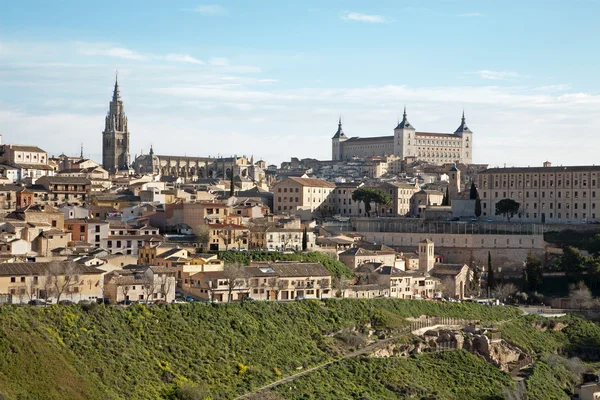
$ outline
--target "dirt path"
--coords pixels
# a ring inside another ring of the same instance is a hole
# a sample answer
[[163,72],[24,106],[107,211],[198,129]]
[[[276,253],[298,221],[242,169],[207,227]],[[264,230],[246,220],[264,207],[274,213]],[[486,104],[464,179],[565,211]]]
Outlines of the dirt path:
[[239,400],[244,399],[251,395],[273,388],[285,383],[290,382],[300,377],[321,369],[345,359],[351,358],[366,354],[395,340],[412,333],[408,331],[398,335],[380,340],[365,347],[345,355],[341,357],[316,366],[274,382],[238,397],[234,398],[234,400]]

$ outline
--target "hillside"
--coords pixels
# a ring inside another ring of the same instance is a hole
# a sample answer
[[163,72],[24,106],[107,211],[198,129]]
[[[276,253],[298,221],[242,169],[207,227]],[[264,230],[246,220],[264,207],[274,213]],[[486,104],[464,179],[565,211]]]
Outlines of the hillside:
[[405,326],[404,317],[426,315],[450,316],[488,320],[505,320],[519,314],[514,308],[491,308],[476,305],[383,299],[370,301],[350,300],[307,301],[282,303],[260,302],[210,305],[190,304],[146,307],[140,305],[128,308],[97,306],[86,310],[78,306],[58,307],[0,306],[0,392],[10,399],[154,399],[174,397],[181,387],[195,387],[197,391],[209,394],[215,399],[228,399],[309,366],[318,364],[346,351],[344,341],[333,337],[334,333],[351,328],[365,329],[368,324],[374,329],[390,332]]

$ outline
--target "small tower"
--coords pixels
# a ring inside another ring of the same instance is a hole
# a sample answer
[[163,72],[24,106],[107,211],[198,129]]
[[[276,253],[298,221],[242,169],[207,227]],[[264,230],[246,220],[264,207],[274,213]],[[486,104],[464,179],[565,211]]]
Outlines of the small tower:
[[448,190],[450,199],[456,198],[458,194],[461,190],[461,178],[460,171],[455,164],[450,168],[449,175],[449,183]]
[[404,107],[403,118],[398,124],[394,130],[394,155],[403,159],[408,156],[415,156],[414,152],[412,148],[416,142],[415,141],[415,129],[410,123],[407,118],[406,106]]
[[455,131],[454,135],[462,138],[460,160],[457,161],[466,164],[472,164],[472,137],[473,133],[466,124],[465,114],[463,110],[460,126]]
[[332,160],[342,160],[343,156],[343,144],[348,138],[344,133],[342,127],[342,122],[340,116],[338,124],[338,130],[332,138]]
[[434,252],[434,242],[430,240],[426,239],[418,243],[419,245],[418,253],[419,259],[419,270],[422,271],[429,272],[434,266],[435,261]]

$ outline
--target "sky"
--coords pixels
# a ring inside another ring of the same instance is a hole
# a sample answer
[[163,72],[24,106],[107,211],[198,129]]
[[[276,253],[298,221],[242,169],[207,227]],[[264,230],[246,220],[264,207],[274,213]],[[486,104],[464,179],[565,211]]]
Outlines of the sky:
[[131,156],[148,152],[151,144],[158,155],[219,156],[246,155],[278,164],[293,157],[331,159],[331,140],[341,115],[347,137],[390,136],[406,105],[409,120],[417,131],[451,133],[459,126],[463,109],[474,138],[473,162],[502,166],[538,166],[547,160],[556,165],[589,165],[597,163],[596,149],[600,146],[600,82],[596,75],[600,60],[598,49],[600,0],[509,0],[501,1],[305,0],[301,1],[261,0],[202,1],[106,0],[96,2],[75,0],[2,1],[0,16],[0,132],[3,142],[37,145],[52,155],[78,155],[82,143],[85,156],[101,162],[101,136],[117,70],[131,135]]

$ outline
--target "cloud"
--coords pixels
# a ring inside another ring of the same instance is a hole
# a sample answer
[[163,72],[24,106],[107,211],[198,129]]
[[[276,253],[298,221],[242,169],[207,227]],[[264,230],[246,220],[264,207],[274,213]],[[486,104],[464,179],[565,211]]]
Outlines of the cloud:
[[201,5],[192,9],[192,11],[200,14],[206,16],[211,16],[228,15],[228,10],[225,8],[219,5]]
[[147,57],[135,51],[121,47],[116,47],[106,44],[96,44],[92,43],[76,42],[78,48],[77,52],[80,54],[90,56],[102,56],[118,58],[129,60],[145,60]]
[[461,17],[482,17],[485,15],[479,12],[470,12],[468,13],[459,14],[456,16]]
[[202,65],[206,64],[204,62],[191,56],[187,54],[167,54],[164,58],[165,60],[173,62],[189,63],[193,64]]
[[492,80],[507,80],[519,78],[522,76],[516,72],[512,71],[502,71],[484,70],[476,71],[476,75],[483,79]]
[[383,16],[379,15],[372,15],[353,12],[350,12],[343,16],[342,15],[342,19],[352,21],[364,22],[373,23],[383,23],[387,21]]
[[228,59],[224,57],[214,57],[209,60],[209,63],[214,66],[229,66],[229,64],[230,64]]

